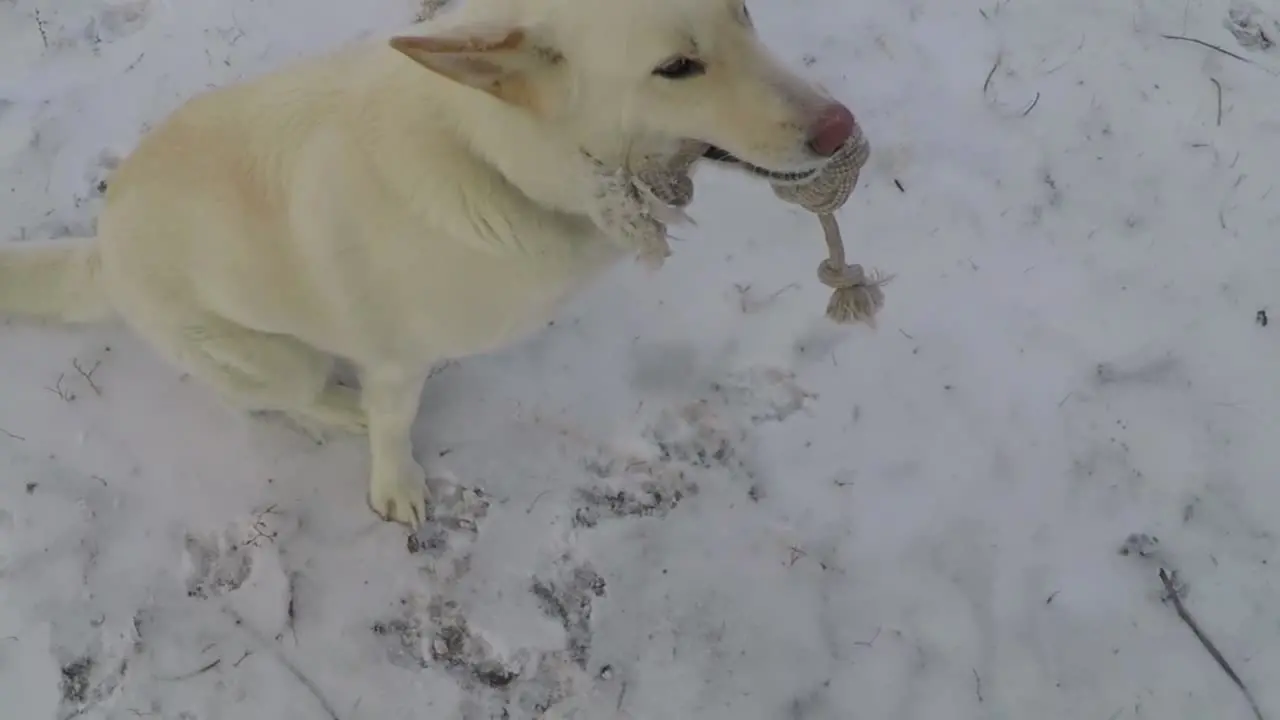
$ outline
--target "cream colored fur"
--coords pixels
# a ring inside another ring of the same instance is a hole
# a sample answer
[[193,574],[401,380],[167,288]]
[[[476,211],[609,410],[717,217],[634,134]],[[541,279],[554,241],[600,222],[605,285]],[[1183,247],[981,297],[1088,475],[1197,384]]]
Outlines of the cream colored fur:
[[[814,116],[832,101],[782,68],[762,46],[738,0],[466,0],[459,11],[393,40],[361,42],[192,99],[149,133],[111,177],[96,238],[0,248],[0,313],[82,322],[118,316],[175,363],[245,408],[284,411],[305,424],[322,424],[370,434],[370,506],[383,517],[416,526],[428,507],[424,471],[412,457],[410,430],[432,364],[503,347],[543,327],[566,297],[633,250],[626,233],[601,226],[619,217],[603,171],[670,154],[684,137],[713,143],[756,165],[786,171],[821,165],[805,143]],[[705,75],[677,80],[654,76],[653,69],[678,54],[706,62]],[[330,382],[334,356],[348,359],[359,371],[359,392]],[[653,232],[652,220],[626,213],[632,232]]]

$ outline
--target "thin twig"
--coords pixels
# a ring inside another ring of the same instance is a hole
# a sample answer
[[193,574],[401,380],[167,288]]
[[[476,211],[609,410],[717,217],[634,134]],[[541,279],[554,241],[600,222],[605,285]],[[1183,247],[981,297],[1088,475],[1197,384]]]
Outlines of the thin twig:
[[257,514],[254,519],[251,529],[254,533],[252,537],[243,542],[241,546],[249,546],[260,547],[260,541],[270,542],[275,540],[278,534],[277,532],[272,530],[263,517],[269,514],[273,514],[277,506],[276,504],[272,504]]
[[97,370],[101,364],[100,360],[94,363],[94,365],[86,371],[80,364],[78,360],[73,359],[71,364],[74,369],[84,378],[96,395],[101,396],[102,394],[101,388],[97,385],[93,379],[93,375]]
[[533,510],[536,505],[542,498],[542,497],[551,492],[549,490],[545,490],[537,494],[535,497],[526,509],[526,514],[531,514]]
[[269,640],[250,624],[237,612],[229,606],[223,606],[223,612],[234,620],[236,625],[244,630],[257,641],[259,645],[269,650],[280,664],[302,685],[308,690],[318,703],[329,720],[341,720],[328,701],[316,685],[299,670],[285,655],[278,645]]
[[62,386],[65,379],[65,374],[60,373],[53,388],[46,386],[44,389],[56,395],[65,402],[73,402],[76,398],[75,394],[67,390]]
[[291,572],[288,578],[288,595],[286,628],[291,633],[295,647],[298,643],[296,628],[296,609],[297,587],[301,574],[300,572]]
[[26,441],[25,437],[18,435],[2,428],[0,428],[0,433],[12,439],[20,441]]
[[993,77],[1002,62],[1002,56],[998,55],[995,61],[985,79],[982,89],[984,96],[986,95],[992,82]]
[[1225,49],[1217,45],[1192,37],[1180,35],[1174,35],[1162,34],[1163,39],[1183,41],[1193,43],[1211,49],[1245,63],[1252,65],[1256,63],[1250,59]]
[[1022,117],[1026,117],[1036,106],[1041,96],[1041,92],[1037,92],[1033,100],[1029,105],[1022,113]]
[[790,557],[788,566],[794,566],[797,561],[807,556],[806,552],[800,548],[791,545],[790,550]]
[[221,663],[221,659],[219,658],[196,670],[182,675],[171,677],[162,677],[157,679],[167,682],[173,682],[187,680],[196,677],[217,667]]
[[38,9],[34,13],[35,20],[41,37],[44,48],[49,49],[49,41],[43,18],[42,18]]
[[881,634],[882,629],[879,626],[869,641],[854,641],[854,645],[866,647],[873,647],[875,642]]
[[1222,124],[1223,112],[1223,91],[1221,83],[1215,78],[1210,78],[1211,81],[1215,86],[1217,94],[1217,110],[1216,123],[1219,128]]
[[1179,617],[1192,631],[1204,647],[1228,676],[1241,691],[1253,711],[1256,720],[1265,720],[1261,710],[1246,686],[1214,644],[1200,628],[1182,602],[1173,578],[1162,567],[1159,572],[1160,579]]

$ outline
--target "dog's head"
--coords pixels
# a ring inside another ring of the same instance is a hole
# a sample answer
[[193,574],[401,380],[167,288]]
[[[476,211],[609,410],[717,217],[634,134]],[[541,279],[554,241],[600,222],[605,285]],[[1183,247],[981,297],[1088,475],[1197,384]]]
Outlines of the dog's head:
[[838,147],[860,132],[851,111],[787,69],[759,40],[744,0],[466,0],[464,20],[430,35],[396,37],[391,46],[425,67],[555,122],[572,132],[586,149],[685,138],[705,142],[762,170],[783,174],[815,172]]

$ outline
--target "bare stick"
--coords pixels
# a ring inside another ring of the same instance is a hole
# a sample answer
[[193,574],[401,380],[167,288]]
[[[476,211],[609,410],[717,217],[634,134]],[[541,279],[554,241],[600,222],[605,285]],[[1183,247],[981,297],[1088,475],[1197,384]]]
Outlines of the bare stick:
[[305,687],[316,700],[326,715],[331,720],[341,720],[337,714],[316,685],[308,678],[288,659],[277,645],[271,642],[249,623],[237,612],[229,606],[224,606],[223,612],[233,619],[236,625],[243,629],[257,641],[259,645],[271,651],[277,661],[297,679],[299,683]]
[[1159,576],[1171,601],[1179,617],[1192,631],[1204,647],[1228,676],[1241,691],[1253,711],[1256,720],[1265,720],[1261,710],[1246,686],[1214,644],[1200,628],[1180,599],[1174,580],[1162,567],[1159,572]]
[[1217,45],[1196,38],[1179,35],[1174,35],[1162,34],[1163,39],[1183,41],[1193,43],[1210,49],[1248,64],[1257,64],[1245,57],[1225,49]]

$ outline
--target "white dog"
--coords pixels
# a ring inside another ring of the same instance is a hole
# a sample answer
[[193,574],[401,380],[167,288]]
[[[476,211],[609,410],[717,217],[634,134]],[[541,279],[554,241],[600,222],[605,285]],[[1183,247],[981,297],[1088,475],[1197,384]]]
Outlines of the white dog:
[[[110,179],[96,238],[0,248],[0,313],[79,323],[118,317],[181,367],[245,408],[282,411],[306,425],[320,424],[368,434],[371,450],[370,505],[383,518],[417,526],[429,503],[423,468],[412,457],[410,430],[429,370],[437,362],[496,349],[544,327],[565,297],[630,252],[652,255],[665,241],[664,228],[613,171],[669,156],[685,138],[705,142],[759,169],[789,174],[813,172],[858,130],[848,109],[785,69],[759,41],[743,0],[467,0],[456,12],[389,40],[361,42],[241,84],[211,91],[189,101],[146,136]],[[346,358],[359,372],[360,391],[330,381],[335,357]]]

